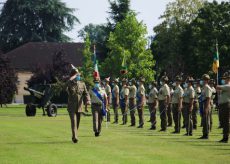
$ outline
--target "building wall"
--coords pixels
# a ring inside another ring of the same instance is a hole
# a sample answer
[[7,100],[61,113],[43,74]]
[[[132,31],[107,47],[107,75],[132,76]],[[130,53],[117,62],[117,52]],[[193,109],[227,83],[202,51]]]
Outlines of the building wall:
[[31,77],[33,74],[30,72],[19,71],[18,73],[17,71],[18,79],[19,82],[17,88],[18,88],[18,92],[16,96],[15,95],[14,103],[24,103],[23,99],[23,95],[29,95],[29,92],[24,90],[24,87],[27,87],[27,82]]

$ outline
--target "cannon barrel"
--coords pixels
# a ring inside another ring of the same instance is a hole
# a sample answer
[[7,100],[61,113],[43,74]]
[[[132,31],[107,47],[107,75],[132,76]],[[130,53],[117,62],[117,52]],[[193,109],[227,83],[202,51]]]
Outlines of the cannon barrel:
[[37,91],[33,89],[24,87],[24,90],[28,91],[32,94],[36,96],[37,94],[38,96],[39,97],[44,96],[44,93]]

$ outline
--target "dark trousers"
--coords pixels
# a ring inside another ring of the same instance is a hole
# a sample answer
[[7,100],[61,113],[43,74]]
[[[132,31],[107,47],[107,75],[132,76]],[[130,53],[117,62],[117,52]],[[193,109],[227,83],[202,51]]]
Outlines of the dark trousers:
[[184,107],[185,103],[183,103],[182,114],[183,122],[183,126],[185,126],[185,116],[186,118],[185,113],[185,108]]
[[135,121],[136,123],[135,118],[135,114],[136,104],[136,100],[134,98],[130,98],[129,101],[129,106],[131,121],[131,125],[135,125]]
[[98,104],[92,104],[91,109],[92,107],[93,122],[93,129],[95,133],[100,133],[101,131],[102,117],[103,119],[102,112],[102,105]]
[[184,103],[184,107],[183,105],[184,110],[185,114],[184,112],[185,118],[185,123],[186,131],[188,134],[192,134],[193,130],[192,114],[192,110],[190,113],[189,109],[190,107],[189,103]]
[[118,104],[116,104],[116,99],[112,99],[112,104],[114,112],[114,122],[116,122],[117,124],[118,120]]
[[193,127],[197,127],[197,121],[198,123],[197,118],[197,113],[199,109],[199,103],[195,101],[194,101],[192,114],[193,126]]
[[122,116],[122,123],[125,124],[127,123],[127,113],[128,109],[127,108],[127,104],[123,101],[125,100],[120,100],[121,103],[122,101],[122,105],[120,105]]
[[230,102],[228,103],[221,104],[219,105],[221,113],[222,117],[221,115],[222,120],[223,132],[223,136],[224,138],[228,138],[229,137],[230,127]]
[[108,109],[107,114],[106,118],[107,116],[107,122],[110,122],[110,104],[108,104],[107,109]]
[[160,100],[159,103],[160,119],[161,119],[161,128],[162,130],[166,130],[167,128],[167,109],[165,105],[165,100]]
[[180,132],[181,124],[181,111],[178,110],[178,104],[172,104],[173,119],[174,121],[175,127],[174,127],[176,132]]
[[150,113],[150,117],[151,125],[152,127],[156,127],[156,104],[154,103],[149,103],[148,105]]
[[144,125],[144,107],[139,105],[137,107],[139,119],[139,125],[142,126]]
[[204,109],[203,113],[202,118],[203,131],[203,135],[208,136],[210,131],[210,110],[209,108],[206,112]]
[[171,126],[172,124],[172,119],[173,121],[172,116],[172,104],[170,103],[167,109],[167,113],[168,125]]
[[81,114],[82,113],[72,111],[68,111],[69,113],[69,115],[71,123],[72,137],[73,138],[77,138],[78,136],[78,131],[80,122]]

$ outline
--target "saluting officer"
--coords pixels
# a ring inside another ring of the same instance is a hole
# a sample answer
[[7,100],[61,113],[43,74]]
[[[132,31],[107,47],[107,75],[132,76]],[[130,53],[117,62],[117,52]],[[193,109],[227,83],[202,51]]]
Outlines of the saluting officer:
[[209,85],[210,76],[208,74],[204,74],[202,77],[202,80],[200,82],[201,86],[203,86],[201,96],[202,96],[203,106],[203,116],[202,120],[203,124],[202,122],[203,128],[203,135],[199,138],[202,139],[207,139],[209,138],[210,126],[210,118],[211,102],[212,90]]
[[114,80],[112,84],[113,85],[112,94],[112,104],[114,112],[114,122],[112,123],[118,124],[118,115],[119,99],[119,89],[118,85],[119,81],[119,78],[118,78]]
[[158,106],[158,91],[156,87],[157,85],[156,81],[153,81],[150,86],[149,85],[150,91],[148,97],[148,103],[150,114],[151,127],[150,130],[155,130],[156,128],[156,110]]
[[103,112],[106,112],[107,102],[107,96],[105,90],[100,86],[100,82],[99,78],[95,78],[97,79],[94,79],[94,87],[91,91],[90,89],[91,100],[91,104],[93,119],[93,128],[95,135],[95,137],[98,137],[100,135],[101,131],[101,127],[103,116]]
[[161,130],[159,131],[166,131],[167,129],[167,109],[169,104],[170,96],[170,90],[168,84],[167,86],[168,78],[167,76],[162,76],[160,83],[161,83],[161,87],[159,91],[158,97],[159,103],[160,116],[161,122]]
[[194,100],[195,96],[195,91],[192,85],[192,84],[194,80],[192,77],[188,77],[185,82],[184,87],[187,89],[184,92],[183,100],[184,102],[183,106],[184,110],[185,114],[184,112],[185,119],[186,135],[192,136],[193,134],[192,135],[193,130],[192,113]]
[[225,73],[224,74],[222,78],[222,84],[224,84],[220,86],[219,84],[217,87],[217,91],[220,92],[219,103],[219,107],[221,111],[222,124],[223,128],[223,139],[219,142],[227,143],[229,138],[230,128],[230,71],[229,71]]
[[136,123],[135,118],[136,101],[136,97],[137,89],[135,85],[135,79],[131,79],[130,85],[129,88],[129,106],[131,121],[131,125],[129,126],[135,126]]
[[139,86],[137,92],[137,107],[139,119],[139,124],[138,128],[143,128],[144,122],[144,113],[145,97],[145,89],[144,84],[145,80],[144,78],[140,78],[139,82]]
[[81,81],[80,73],[79,73],[78,69],[72,69],[70,74],[70,78],[66,85],[68,96],[68,105],[67,109],[70,117],[71,123],[72,135],[72,139],[73,143],[77,143],[78,142],[78,138],[77,134],[80,122],[81,113],[83,112],[82,109],[83,99],[86,99],[88,104],[89,104],[90,99],[85,83]]
[[182,78],[180,76],[176,76],[176,79],[174,84],[173,84],[175,87],[175,89],[172,96],[172,106],[173,118],[175,126],[175,131],[172,133],[180,133],[181,123],[181,114],[182,106],[183,96],[184,92],[181,86],[180,85],[182,81]]

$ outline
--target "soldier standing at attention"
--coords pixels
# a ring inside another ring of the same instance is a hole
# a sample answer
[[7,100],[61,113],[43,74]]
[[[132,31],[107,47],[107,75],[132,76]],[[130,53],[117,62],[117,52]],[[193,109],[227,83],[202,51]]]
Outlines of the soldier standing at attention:
[[199,104],[198,97],[199,97],[201,93],[201,90],[200,85],[198,80],[198,82],[196,81],[194,85],[195,92],[195,96],[194,101],[192,115],[193,125],[193,129],[197,129],[197,113],[199,109]]
[[151,127],[150,130],[155,130],[156,128],[156,110],[158,106],[158,92],[157,87],[156,89],[157,84],[154,80],[150,86],[149,85],[150,92],[148,96],[148,103],[150,114]]
[[229,71],[225,73],[224,74],[222,78],[222,84],[224,84],[220,86],[219,84],[217,87],[217,91],[220,92],[219,103],[219,107],[221,111],[222,124],[223,128],[223,139],[219,142],[227,143],[229,138],[230,126],[230,71]]
[[91,104],[93,119],[93,128],[95,135],[95,137],[98,137],[100,135],[101,129],[101,125],[103,116],[103,112],[106,112],[107,100],[107,96],[105,90],[101,88],[100,83],[100,82],[99,78],[95,78],[97,79],[94,79],[94,87],[91,91],[90,89],[91,100]]
[[136,122],[135,120],[135,116],[136,100],[136,95],[137,89],[135,85],[135,79],[131,79],[131,82],[129,88],[129,106],[131,121],[131,125],[129,126],[135,126]]
[[214,86],[215,86],[215,80],[213,79],[211,79],[209,84],[211,89],[212,89],[211,105],[210,116],[210,132],[212,130],[213,120],[212,115],[212,111],[213,111],[215,107],[214,100],[216,96],[216,90]]
[[129,90],[127,84],[128,81],[124,78],[123,80],[122,78],[122,88],[120,92],[120,106],[122,114],[122,125],[128,124],[127,123],[127,118],[128,106],[128,102]]
[[192,136],[193,134],[192,135],[193,130],[192,113],[194,100],[195,96],[195,91],[192,85],[192,84],[194,80],[192,77],[188,77],[185,82],[184,87],[187,88],[185,92],[184,91],[184,95],[183,98],[184,102],[183,106],[185,114],[185,120],[186,134],[184,135],[189,136],[187,135]]
[[81,114],[83,112],[82,109],[83,99],[86,98],[88,105],[90,100],[89,96],[85,83],[81,81],[81,79],[79,71],[76,69],[72,69],[71,71],[70,78],[66,85],[68,96],[68,105],[67,109],[70,117],[71,123],[72,135],[72,139],[73,143],[77,143],[78,141],[78,137],[77,137]]
[[176,83],[174,83],[175,88],[174,92],[172,96],[172,106],[173,118],[175,126],[175,131],[172,133],[180,133],[181,123],[181,114],[182,106],[183,96],[184,92],[181,86],[180,85],[182,81],[182,78],[180,76],[176,76]]
[[106,82],[105,87],[105,91],[107,95],[108,106],[107,107],[107,122],[110,122],[110,107],[112,98],[111,93],[111,88],[109,84],[110,80],[110,77],[106,78],[105,79],[105,84]]
[[119,99],[119,88],[118,86],[119,80],[118,78],[113,81],[112,97],[112,104],[114,112],[114,122],[112,123],[117,124],[118,124],[118,115]]
[[161,130],[159,131],[166,131],[167,129],[167,109],[169,104],[170,94],[170,90],[168,84],[167,86],[168,78],[167,76],[163,76],[161,79],[160,84],[161,82],[161,87],[159,91],[158,97],[159,103],[160,116],[161,122]]
[[210,76],[208,74],[204,74],[202,77],[202,80],[200,82],[201,86],[203,86],[202,92],[201,94],[203,102],[203,116],[202,120],[203,124],[202,122],[203,128],[203,136],[200,137],[200,139],[207,139],[209,138],[210,126],[210,118],[211,102],[212,90],[209,85]]
[[139,119],[139,124],[138,128],[143,128],[144,122],[144,112],[145,96],[145,89],[144,84],[145,80],[144,78],[140,78],[139,82],[139,86],[137,92],[137,107]]
[[169,105],[167,111],[167,117],[168,127],[171,127],[172,125],[173,118],[172,117],[172,98],[171,100],[172,96],[173,92],[174,92],[173,88],[172,83],[169,85],[170,91],[170,96]]

